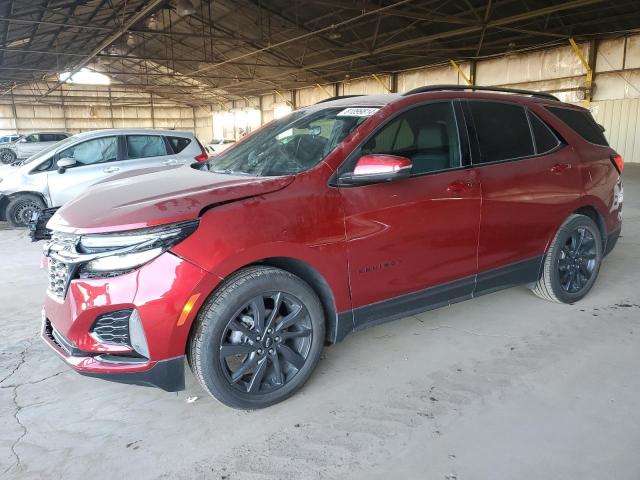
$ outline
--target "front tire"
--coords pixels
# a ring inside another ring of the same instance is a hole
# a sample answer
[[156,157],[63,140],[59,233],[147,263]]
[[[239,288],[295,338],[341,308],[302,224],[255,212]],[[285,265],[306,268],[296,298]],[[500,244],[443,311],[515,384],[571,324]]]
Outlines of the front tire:
[[16,159],[17,158],[16,153],[9,149],[3,149],[1,150],[0,151],[0,162],[3,164],[9,164],[13,163]]
[[545,257],[542,274],[532,291],[539,297],[549,301],[571,304],[583,298],[591,289],[598,275],[603,256],[603,240],[598,227],[592,219],[584,215],[573,214],[562,224],[553,240]]
[[30,194],[20,194],[9,201],[5,213],[6,220],[14,227],[26,227],[29,223],[34,213],[38,212],[45,208],[45,204],[38,196]]
[[231,407],[245,409],[259,409],[281,402],[299,390],[309,378],[317,363],[324,343],[325,321],[321,304],[318,297],[308,284],[291,273],[271,267],[256,266],[242,269],[231,276],[210,298],[199,313],[189,345],[189,354],[192,370],[204,389],[221,402]]

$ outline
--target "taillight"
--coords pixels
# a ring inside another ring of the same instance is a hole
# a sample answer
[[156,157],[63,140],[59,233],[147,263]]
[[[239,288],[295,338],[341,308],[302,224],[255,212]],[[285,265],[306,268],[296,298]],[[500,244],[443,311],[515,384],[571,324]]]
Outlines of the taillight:
[[208,154],[204,151],[202,151],[202,153],[193,158],[197,161],[200,162],[202,162],[207,161],[209,158]]
[[611,156],[611,160],[618,172],[619,173],[621,174],[623,170],[624,166],[624,161],[622,156],[618,154],[616,154]]
[[208,160],[209,156],[205,148],[202,144],[197,138],[196,140],[198,145],[201,149],[201,153],[193,158],[199,162],[204,162]]

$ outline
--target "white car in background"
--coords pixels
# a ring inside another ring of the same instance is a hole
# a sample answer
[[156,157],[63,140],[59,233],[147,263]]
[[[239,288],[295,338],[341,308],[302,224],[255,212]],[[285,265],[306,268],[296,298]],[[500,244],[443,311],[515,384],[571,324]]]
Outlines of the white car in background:
[[71,133],[61,132],[35,132],[20,137],[14,141],[0,146],[0,162],[6,164],[10,164],[20,159],[25,159],[40,152],[54,144],[71,136]]
[[78,195],[90,186],[114,175],[133,170],[148,168],[167,168],[184,164],[209,160],[204,148],[192,133],[186,132],[145,129],[108,129],[81,133],[56,143],[43,151],[11,166],[5,166],[0,172],[0,220],[5,220],[15,226],[24,226],[28,224],[34,213],[48,207],[59,207]]
[[0,145],[17,141],[17,140],[22,136],[17,134],[14,134],[10,135],[0,136]]
[[228,148],[236,142],[232,139],[214,139],[206,145],[206,149],[210,156],[214,156],[218,154]]

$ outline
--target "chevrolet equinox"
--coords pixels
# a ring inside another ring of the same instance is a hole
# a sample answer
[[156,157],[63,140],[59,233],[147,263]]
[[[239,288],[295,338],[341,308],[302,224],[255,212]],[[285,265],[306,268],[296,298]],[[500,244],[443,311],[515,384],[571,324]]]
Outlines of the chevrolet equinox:
[[42,315],[42,338],[70,366],[83,375],[177,391],[185,388],[184,358],[206,391],[228,406],[251,409],[265,407],[289,397],[307,381],[317,363],[324,345],[338,342],[350,332],[516,285],[526,285],[542,299],[570,304],[583,298],[594,284],[604,256],[613,249],[621,230],[623,160],[607,143],[602,130],[586,109],[558,101],[551,94],[484,87],[430,86],[397,95],[338,97],[301,109],[268,124],[209,161],[163,171],[143,170],[123,173],[93,187],[53,213],[44,211],[49,239],[43,250],[49,283]]

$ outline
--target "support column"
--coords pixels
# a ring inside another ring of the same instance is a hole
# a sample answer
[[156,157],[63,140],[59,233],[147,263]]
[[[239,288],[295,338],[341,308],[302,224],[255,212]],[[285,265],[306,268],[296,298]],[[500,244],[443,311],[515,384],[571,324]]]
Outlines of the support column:
[[595,42],[591,41],[590,45],[589,60],[586,59],[581,50],[572,37],[570,37],[569,42],[574,51],[582,63],[586,71],[586,75],[584,87],[584,95],[583,106],[588,109],[590,106],[592,96],[593,70],[590,60],[593,52],[593,64],[595,64]]
[[153,92],[151,92],[150,95],[151,112],[152,128],[156,129],[155,116],[154,107],[153,96]]
[[13,117],[14,122],[14,126],[16,133],[19,133],[18,123],[17,108],[16,110],[15,99],[13,93],[13,87],[10,92],[11,96],[11,102]]

